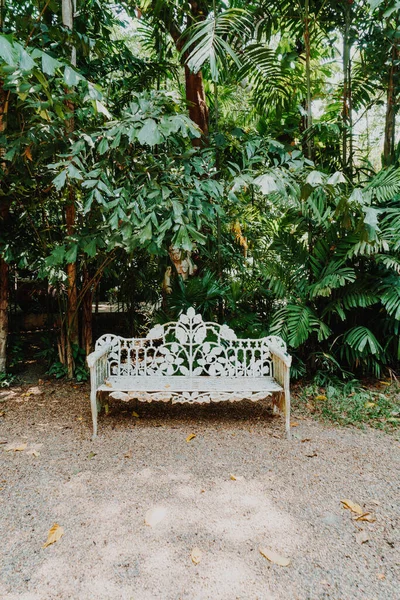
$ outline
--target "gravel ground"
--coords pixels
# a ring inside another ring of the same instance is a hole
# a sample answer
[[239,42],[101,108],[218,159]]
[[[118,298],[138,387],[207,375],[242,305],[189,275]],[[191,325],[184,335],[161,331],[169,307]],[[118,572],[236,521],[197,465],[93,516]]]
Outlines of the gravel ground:
[[[38,386],[20,386],[0,393],[0,600],[156,600],[297,600],[332,599],[339,600],[400,600],[399,512],[399,443],[393,437],[371,430],[340,429],[297,417],[293,442],[284,439],[282,418],[271,415],[268,403],[201,406],[130,405],[114,402],[108,415],[99,417],[99,438],[92,443],[88,386],[40,381]],[[342,498],[356,502],[377,520],[372,523],[353,520],[355,515],[341,506]],[[291,559],[287,568],[270,562],[259,553],[261,546]],[[64,527],[64,536],[51,546],[41,548],[54,522]],[[156,506],[164,510],[164,518],[152,528],[144,523],[146,512]],[[199,564],[193,564],[190,554],[195,546],[203,552]],[[25,450],[9,450],[27,443]],[[193,432],[197,436],[187,443],[186,439]],[[360,530],[368,540],[361,544]],[[131,415],[133,409],[139,413],[140,419]]]

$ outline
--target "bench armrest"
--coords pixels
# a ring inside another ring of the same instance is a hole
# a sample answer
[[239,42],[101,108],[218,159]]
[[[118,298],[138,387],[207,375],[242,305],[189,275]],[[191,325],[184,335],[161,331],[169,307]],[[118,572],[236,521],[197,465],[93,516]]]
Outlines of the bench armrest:
[[110,349],[112,345],[108,344],[91,353],[87,356],[87,363],[90,369],[91,368],[92,368],[98,360],[106,354],[107,354]]

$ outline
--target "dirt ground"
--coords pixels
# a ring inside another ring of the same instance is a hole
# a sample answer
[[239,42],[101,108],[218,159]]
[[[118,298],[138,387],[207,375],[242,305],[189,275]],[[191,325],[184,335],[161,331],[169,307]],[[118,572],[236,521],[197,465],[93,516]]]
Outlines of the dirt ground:
[[[113,401],[108,414],[99,416],[99,438],[92,443],[88,384],[43,382],[0,390],[0,600],[237,600],[351,600],[400,599],[399,443],[393,436],[370,430],[341,429],[293,416],[293,441],[285,440],[283,418],[272,416],[268,402],[205,406],[131,405]],[[271,563],[259,552],[260,546],[290,559],[289,567]],[[353,519],[358,515],[343,507],[344,498],[360,505],[372,522]],[[43,549],[48,531],[57,522],[65,532],[57,542]],[[145,525],[146,514],[153,508],[163,519],[153,526]],[[202,552],[196,565],[190,555],[196,547]],[[197,436],[186,442],[191,433]]]

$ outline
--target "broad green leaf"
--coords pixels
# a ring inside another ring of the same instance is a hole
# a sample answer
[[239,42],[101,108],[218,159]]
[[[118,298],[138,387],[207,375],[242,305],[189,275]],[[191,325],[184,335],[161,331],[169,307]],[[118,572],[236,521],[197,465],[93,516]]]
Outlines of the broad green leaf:
[[95,238],[93,239],[83,247],[83,251],[90,257],[94,257],[96,254],[96,240]]
[[66,84],[68,87],[72,87],[76,85],[81,80],[83,80],[83,77],[76,71],[70,67],[66,65],[64,72],[64,80]]
[[8,65],[12,66],[16,66],[18,58],[18,54],[12,45],[4,35],[0,35],[0,56]]
[[48,75],[53,76],[55,73],[56,69],[63,65],[57,60],[46,53],[43,52],[42,57],[42,71]]
[[65,255],[65,259],[68,264],[75,263],[77,256],[78,246],[75,242],[68,250]]
[[151,146],[162,143],[163,139],[159,131],[156,123],[154,119],[149,118],[145,120],[144,124],[137,136],[139,143],[143,144],[147,144]]
[[55,178],[53,181],[53,183],[57,190],[59,190],[64,186],[66,181],[67,171],[65,168],[64,170],[59,173]]

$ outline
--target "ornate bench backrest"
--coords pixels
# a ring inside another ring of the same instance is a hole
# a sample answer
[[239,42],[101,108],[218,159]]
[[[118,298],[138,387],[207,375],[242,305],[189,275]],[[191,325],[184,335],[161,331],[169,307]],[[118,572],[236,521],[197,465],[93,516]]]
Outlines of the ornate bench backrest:
[[96,343],[96,351],[105,344],[112,345],[108,355],[108,376],[169,376],[173,375],[190,376],[203,376],[257,377],[271,375],[273,370],[270,348],[279,345],[280,351],[286,352],[286,346],[281,339],[273,336],[259,339],[238,339],[234,331],[227,326],[211,322],[204,322],[200,314],[196,314],[194,308],[189,308],[186,314],[182,314],[178,321],[156,326],[150,330],[145,338],[124,338],[108,334],[101,337]]

